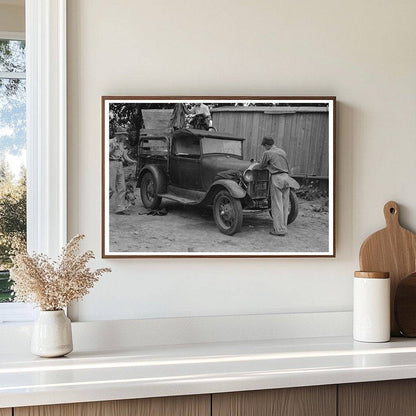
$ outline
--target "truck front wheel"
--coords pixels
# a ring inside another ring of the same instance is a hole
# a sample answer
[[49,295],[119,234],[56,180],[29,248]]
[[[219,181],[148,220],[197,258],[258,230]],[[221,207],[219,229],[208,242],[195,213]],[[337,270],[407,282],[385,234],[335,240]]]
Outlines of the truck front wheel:
[[241,202],[240,200],[233,197],[231,195],[228,191],[224,190],[218,192],[214,199],[213,206],[213,212],[214,220],[219,230],[226,235],[233,235],[241,230],[243,219],[243,212]]

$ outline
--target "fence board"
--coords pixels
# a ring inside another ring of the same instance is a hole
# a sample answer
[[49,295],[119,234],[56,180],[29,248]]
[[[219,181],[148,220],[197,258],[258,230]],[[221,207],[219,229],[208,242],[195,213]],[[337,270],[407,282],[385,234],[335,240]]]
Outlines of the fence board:
[[245,138],[244,149],[246,159],[252,158],[259,160],[263,152],[261,145],[262,138],[266,135],[272,136],[275,140],[276,145],[282,147],[288,154],[289,162],[297,176],[315,176],[328,177],[329,169],[328,138],[328,110],[295,112],[281,111],[266,111],[262,109],[234,109],[234,110],[218,108],[212,112],[213,124],[219,132],[224,132]]

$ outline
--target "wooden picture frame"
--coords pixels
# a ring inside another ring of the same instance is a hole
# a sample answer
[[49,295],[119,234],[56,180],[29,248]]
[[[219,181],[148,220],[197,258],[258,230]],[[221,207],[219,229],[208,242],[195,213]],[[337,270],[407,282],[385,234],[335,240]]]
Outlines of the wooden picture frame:
[[[192,257],[196,258],[281,257],[336,257],[335,211],[336,155],[336,97],[330,96],[102,96],[102,258]],[[273,221],[268,212],[272,204],[270,194],[277,198],[282,197],[283,202],[273,202],[274,213],[283,212],[288,200],[289,223],[287,236],[272,235],[286,220]],[[273,146],[271,160],[263,159],[264,151]],[[301,185],[297,191],[285,172],[289,169],[290,176]],[[260,147],[264,137],[273,139],[273,145]],[[276,148],[285,150],[281,159],[276,155]],[[287,159],[288,169],[281,164]],[[263,160],[263,166],[254,163]],[[294,220],[295,206],[298,210]]]

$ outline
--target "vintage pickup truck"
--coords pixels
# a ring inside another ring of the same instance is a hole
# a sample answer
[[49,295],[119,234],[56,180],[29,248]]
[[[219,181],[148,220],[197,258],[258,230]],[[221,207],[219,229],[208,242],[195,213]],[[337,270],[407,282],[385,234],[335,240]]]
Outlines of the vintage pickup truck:
[[[253,169],[254,162],[243,160],[243,143],[244,139],[227,134],[195,129],[163,130],[148,130],[142,129],[138,145],[137,185],[140,189],[141,198],[144,206],[149,209],[157,209],[163,199],[173,200],[185,205],[212,206],[214,219],[219,231],[231,236],[241,230],[243,219],[243,211],[270,210],[269,171]],[[294,221],[298,212],[298,204],[295,192],[291,189],[289,223]]]

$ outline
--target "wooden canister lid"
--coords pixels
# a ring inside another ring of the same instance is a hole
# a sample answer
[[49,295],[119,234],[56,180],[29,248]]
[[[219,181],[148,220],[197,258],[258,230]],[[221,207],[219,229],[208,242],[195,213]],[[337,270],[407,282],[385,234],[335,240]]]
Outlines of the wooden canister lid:
[[389,272],[369,271],[355,271],[354,273],[354,277],[361,278],[375,278],[384,279],[389,278]]

